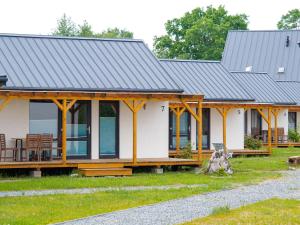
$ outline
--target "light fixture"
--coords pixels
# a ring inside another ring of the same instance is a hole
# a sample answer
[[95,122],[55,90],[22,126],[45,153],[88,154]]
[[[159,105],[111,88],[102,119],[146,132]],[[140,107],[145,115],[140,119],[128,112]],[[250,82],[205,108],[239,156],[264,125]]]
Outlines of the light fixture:
[[161,111],[164,112],[165,110],[165,106],[161,106]]
[[239,109],[237,110],[238,114],[241,114],[241,110]]

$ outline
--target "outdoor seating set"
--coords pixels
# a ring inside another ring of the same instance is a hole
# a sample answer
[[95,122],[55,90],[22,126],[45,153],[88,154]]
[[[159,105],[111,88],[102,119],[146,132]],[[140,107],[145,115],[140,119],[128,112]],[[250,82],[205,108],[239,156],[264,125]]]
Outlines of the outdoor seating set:
[[[52,160],[53,140],[53,134],[27,134],[26,137],[25,142],[23,147],[23,139],[16,139],[16,147],[7,147],[5,134],[0,134],[0,161],[35,161],[48,160]],[[19,147],[17,141],[21,141],[21,145]]]
[[[262,130],[262,132],[260,132],[257,128],[253,128],[252,131],[252,136],[257,139],[262,140],[264,143],[268,142],[268,130]],[[288,141],[288,135],[285,135],[284,132],[284,128],[277,128],[277,137],[278,143],[287,143]],[[275,129],[273,128],[272,127],[271,132],[272,142],[275,142]]]

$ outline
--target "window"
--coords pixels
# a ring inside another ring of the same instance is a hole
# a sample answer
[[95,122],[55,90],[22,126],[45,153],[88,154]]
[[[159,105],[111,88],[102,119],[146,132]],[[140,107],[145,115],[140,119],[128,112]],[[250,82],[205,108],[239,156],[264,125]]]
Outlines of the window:
[[262,118],[260,114],[256,109],[252,109],[251,112],[251,135],[254,137],[256,137],[262,134]]
[[[186,111],[182,113],[180,119],[180,148],[183,148],[189,143],[190,139],[190,114]],[[170,149],[176,149],[176,115],[172,112],[170,110],[170,120],[169,127],[170,133],[169,141]]]
[[295,112],[289,112],[288,115],[288,129],[291,130],[289,129],[293,130],[297,130],[297,113]]
[[245,111],[244,114],[244,135],[248,135],[248,111]]
[[57,105],[51,102],[43,102],[31,101],[29,106],[30,110],[29,127],[29,132],[33,134],[37,134],[48,133],[53,134],[53,138],[57,138],[58,116],[58,110]]

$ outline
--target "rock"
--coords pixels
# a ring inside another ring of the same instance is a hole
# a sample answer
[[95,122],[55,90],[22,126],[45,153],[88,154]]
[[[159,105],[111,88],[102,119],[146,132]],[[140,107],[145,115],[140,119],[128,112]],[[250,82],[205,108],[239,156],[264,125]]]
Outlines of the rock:
[[209,161],[206,173],[215,173],[221,170],[225,170],[223,171],[228,174],[233,174],[233,171],[228,160],[232,155],[228,154],[225,154],[223,145],[221,144],[214,145],[216,150],[213,153]]

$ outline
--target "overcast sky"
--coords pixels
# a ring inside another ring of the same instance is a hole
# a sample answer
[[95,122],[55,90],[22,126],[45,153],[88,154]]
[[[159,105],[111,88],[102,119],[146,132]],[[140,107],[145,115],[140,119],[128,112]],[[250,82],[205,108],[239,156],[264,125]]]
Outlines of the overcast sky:
[[289,10],[295,8],[300,8],[300,0],[1,0],[0,13],[0,33],[7,33],[49,34],[56,26],[57,20],[64,13],[71,17],[77,23],[82,23],[83,20],[87,20],[92,26],[94,30],[99,32],[109,27],[116,27],[125,28],[133,32],[135,38],[142,39],[152,48],[153,36],[164,34],[164,23],[169,19],[182,16],[186,12],[198,7],[225,5],[226,8],[231,14],[242,13],[248,14],[250,23],[249,25],[250,29],[276,29],[276,24],[280,17]]

